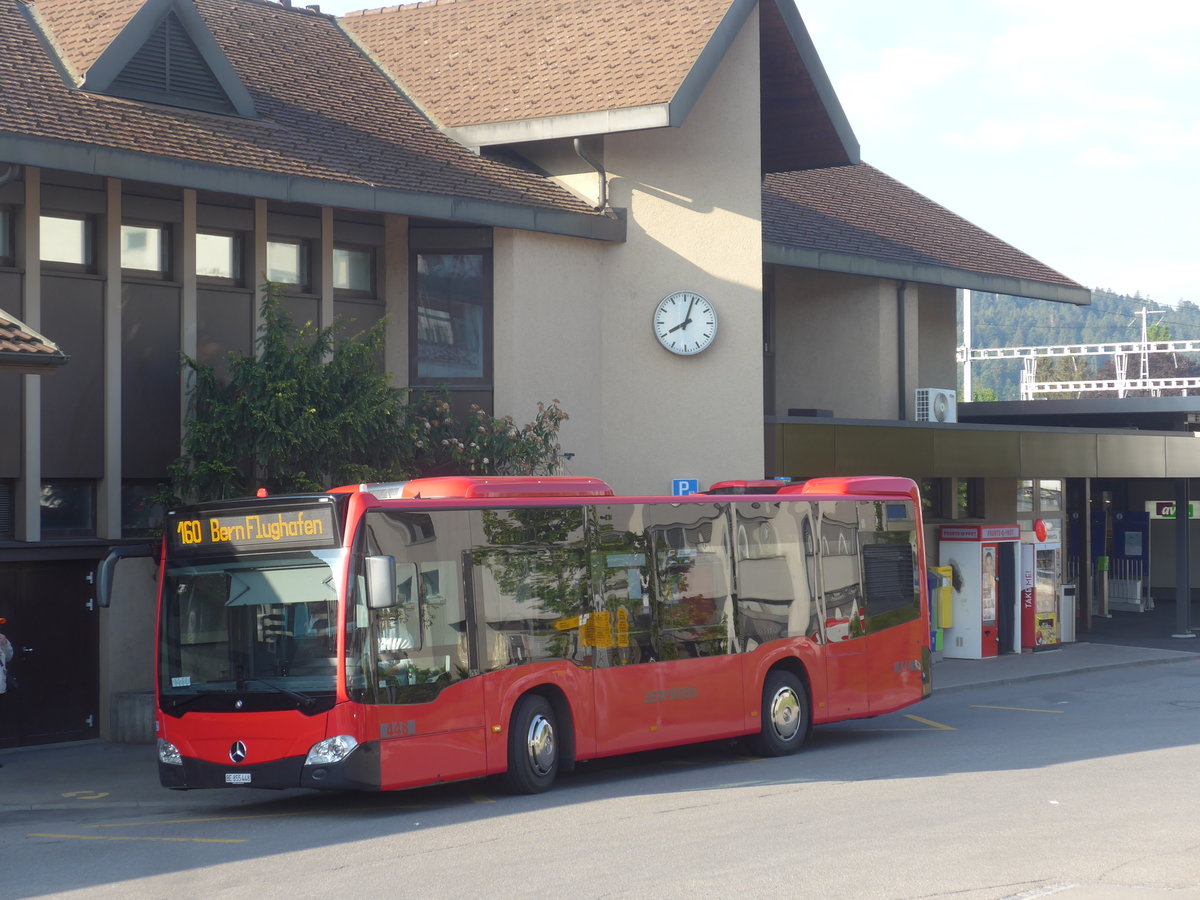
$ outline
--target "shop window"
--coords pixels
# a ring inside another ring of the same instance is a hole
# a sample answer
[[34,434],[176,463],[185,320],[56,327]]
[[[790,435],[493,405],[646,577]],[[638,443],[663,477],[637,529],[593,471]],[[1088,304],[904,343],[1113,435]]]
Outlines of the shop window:
[[196,275],[200,278],[240,284],[243,276],[243,252],[244,242],[240,234],[198,231],[196,235]]
[[310,254],[308,242],[300,240],[272,240],[267,243],[267,279],[272,282],[298,288],[302,291],[307,291],[311,283]]
[[984,484],[982,479],[974,478],[960,478],[955,480],[955,519],[981,519],[985,517],[984,500]]
[[125,224],[121,225],[121,265],[123,269],[138,274],[165,277],[169,270],[169,230],[164,226]]
[[374,294],[375,252],[370,248],[338,246],[334,248],[332,261],[333,285],[334,289],[364,294]]
[[948,518],[945,499],[948,479],[934,478],[928,478],[919,480],[919,487],[924,518],[934,520]]
[[489,231],[483,229],[423,229],[414,229],[410,242],[414,249],[411,269],[416,303],[412,304],[411,339],[411,376],[414,384],[481,385],[490,384],[492,373],[492,268]]
[[63,480],[59,481],[43,481],[41,491],[41,529],[44,537],[91,536],[95,534],[95,486],[92,481],[78,480]]
[[94,222],[86,217],[43,215],[40,219],[40,250],[42,262],[51,264],[61,268],[72,268],[82,270],[91,270],[94,264],[95,253]]

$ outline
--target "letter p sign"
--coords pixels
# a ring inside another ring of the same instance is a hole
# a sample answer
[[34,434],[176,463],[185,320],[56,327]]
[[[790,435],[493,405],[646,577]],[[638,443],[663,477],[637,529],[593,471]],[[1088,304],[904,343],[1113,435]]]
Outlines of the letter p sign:
[[699,483],[697,479],[673,479],[672,486],[672,495],[677,496],[688,496],[699,492]]

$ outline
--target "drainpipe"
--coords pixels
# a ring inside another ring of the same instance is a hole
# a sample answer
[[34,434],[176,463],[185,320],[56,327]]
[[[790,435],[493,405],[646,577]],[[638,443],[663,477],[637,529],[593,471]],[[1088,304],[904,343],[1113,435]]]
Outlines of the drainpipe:
[[593,158],[584,147],[581,138],[573,138],[573,147],[578,156],[595,169],[599,176],[598,195],[599,203],[593,208],[598,211],[605,209],[608,205],[606,173],[602,165]]
[[897,350],[898,368],[898,376],[897,380],[899,420],[903,421],[907,419],[906,401],[907,397],[906,378],[905,325],[905,302],[907,282],[902,280],[897,282],[897,330],[898,346]]

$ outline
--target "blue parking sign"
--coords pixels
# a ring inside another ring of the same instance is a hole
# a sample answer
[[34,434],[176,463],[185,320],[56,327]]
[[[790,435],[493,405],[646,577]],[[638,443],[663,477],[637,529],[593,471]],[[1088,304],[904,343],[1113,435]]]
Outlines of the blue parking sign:
[[699,484],[698,479],[673,479],[672,486],[672,494],[675,496],[687,496],[699,492]]

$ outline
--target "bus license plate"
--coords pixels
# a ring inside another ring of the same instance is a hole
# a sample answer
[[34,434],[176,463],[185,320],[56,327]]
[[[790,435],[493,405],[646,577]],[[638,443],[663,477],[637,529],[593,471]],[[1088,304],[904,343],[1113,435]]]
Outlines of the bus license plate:
[[228,784],[247,784],[251,783],[251,773],[247,772],[242,772],[238,773],[225,773],[225,782]]

